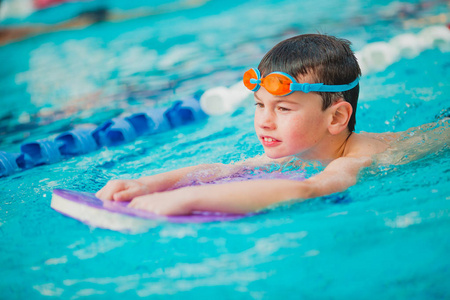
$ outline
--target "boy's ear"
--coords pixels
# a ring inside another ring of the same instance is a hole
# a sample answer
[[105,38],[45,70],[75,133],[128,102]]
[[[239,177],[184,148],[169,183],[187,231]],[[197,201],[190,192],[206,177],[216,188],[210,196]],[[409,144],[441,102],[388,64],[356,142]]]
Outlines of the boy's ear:
[[347,129],[348,123],[353,112],[353,109],[350,103],[342,99],[337,100],[330,108],[331,112],[331,121],[328,127],[329,132],[333,135],[336,135],[343,131]]

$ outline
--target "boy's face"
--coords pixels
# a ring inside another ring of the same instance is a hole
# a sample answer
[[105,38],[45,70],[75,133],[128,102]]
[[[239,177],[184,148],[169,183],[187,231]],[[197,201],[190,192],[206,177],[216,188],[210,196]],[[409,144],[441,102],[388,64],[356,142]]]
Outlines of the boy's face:
[[265,150],[266,155],[270,158],[274,159],[292,155],[297,155],[302,158],[307,159],[317,159],[321,157],[322,152],[326,151],[326,137],[329,136],[328,127],[328,123],[330,119],[328,109],[322,111],[322,99],[317,93],[311,93],[295,92],[286,96],[274,96],[261,87],[254,95],[256,108],[255,111],[254,124],[256,133]]

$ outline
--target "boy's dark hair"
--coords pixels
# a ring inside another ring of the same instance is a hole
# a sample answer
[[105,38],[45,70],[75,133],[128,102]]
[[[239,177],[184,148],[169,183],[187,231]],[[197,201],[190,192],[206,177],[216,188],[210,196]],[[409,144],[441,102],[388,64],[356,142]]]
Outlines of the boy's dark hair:
[[[347,40],[325,35],[317,34],[306,34],[290,38],[279,43],[268,52],[261,61],[258,67],[262,77],[272,72],[279,71],[287,73],[295,78],[301,75],[309,75],[317,83],[323,83],[329,85],[334,85],[347,84],[353,82],[361,73],[356,57],[350,48],[351,43]],[[350,103],[353,109],[352,115],[348,124],[348,128],[350,132],[354,131],[356,121],[355,117],[359,92],[359,84],[352,89],[347,91],[335,93],[325,92],[316,92],[323,98],[323,111],[330,106],[336,99],[341,98]]]

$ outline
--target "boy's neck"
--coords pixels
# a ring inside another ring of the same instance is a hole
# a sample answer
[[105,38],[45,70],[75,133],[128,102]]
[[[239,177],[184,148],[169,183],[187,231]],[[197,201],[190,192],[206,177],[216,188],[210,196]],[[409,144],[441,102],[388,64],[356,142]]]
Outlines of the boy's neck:
[[294,156],[304,160],[313,160],[318,161],[324,165],[328,164],[332,161],[338,158],[346,155],[348,151],[348,144],[350,137],[357,134],[346,130],[336,135],[330,135],[313,148],[306,152]]

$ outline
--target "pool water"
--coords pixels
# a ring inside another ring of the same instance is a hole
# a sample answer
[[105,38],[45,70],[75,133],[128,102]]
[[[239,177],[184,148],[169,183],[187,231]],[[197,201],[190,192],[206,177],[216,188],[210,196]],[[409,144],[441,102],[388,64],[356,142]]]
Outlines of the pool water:
[[[229,222],[201,224],[174,224],[161,221],[147,231],[132,234],[92,228],[58,213],[49,207],[53,188],[64,188],[95,192],[111,179],[140,177],[195,164],[219,162],[231,163],[263,153],[253,132],[253,104],[249,98],[234,113],[214,117],[164,133],[141,137],[132,143],[103,149],[54,164],[41,166],[0,178],[0,293],[2,299],[92,299],[115,299],[149,297],[159,299],[353,299],[445,299],[450,297],[448,281],[450,274],[450,151],[446,146],[406,165],[380,167],[377,173],[363,178],[361,182],[340,195],[345,201],[321,198],[284,206],[264,214]],[[165,105],[196,92],[220,85],[229,86],[237,81],[244,70],[257,65],[263,54],[279,41],[295,34],[320,31],[349,39],[357,51],[370,42],[385,41],[401,33],[421,31],[420,27],[404,29],[403,20],[448,13],[448,6],[438,1],[405,17],[391,16],[393,4],[388,1],[287,1],[206,1],[197,7],[183,9],[186,1],[169,1],[179,5],[177,10],[117,23],[101,23],[82,30],[61,31],[35,37],[1,47],[0,56],[7,59],[0,71],[0,150],[17,152],[21,143],[49,137],[81,124],[100,123],[117,115],[141,111],[153,105]],[[356,130],[373,132],[400,131],[436,120],[436,116],[448,109],[450,86],[449,52],[434,47],[411,59],[402,59],[382,71],[370,73],[362,78]],[[41,17],[55,23],[49,16],[68,15],[80,7],[73,4],[44,11]],[[111,1],[117,8],[132,9],[122,3]],[[29,22],[44,22],[34,15]]]

